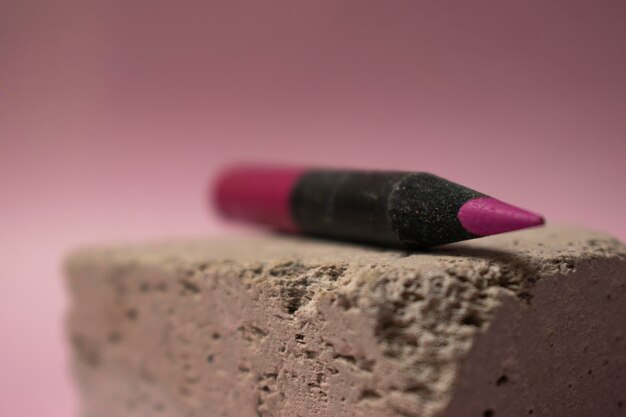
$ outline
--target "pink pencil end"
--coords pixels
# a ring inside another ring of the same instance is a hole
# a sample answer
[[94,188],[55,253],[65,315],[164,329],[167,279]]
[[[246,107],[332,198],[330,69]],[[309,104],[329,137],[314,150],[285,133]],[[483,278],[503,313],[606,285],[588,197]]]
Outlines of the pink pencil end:
[[545,219],[539,215],[511,205],[490,197],[480,197],[467,201],[461,208],[458,214],[458,218],[464,228],[471,233],[480,236],[486,236],[543,225]]

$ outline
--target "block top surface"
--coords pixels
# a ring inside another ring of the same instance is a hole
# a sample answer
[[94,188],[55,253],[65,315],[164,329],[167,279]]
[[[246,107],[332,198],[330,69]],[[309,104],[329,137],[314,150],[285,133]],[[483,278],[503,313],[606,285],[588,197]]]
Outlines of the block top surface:
[[380,265],[391,264],[404,267],[434,266],[440,264],[467,262],[478,259],[497,260],[528,264],[543,271],[560,262],[574,262],[585,259],[608,257],[626,257],[626,249],[622,243],[606,234],[573,227],[551,226],[537,229],[499,235],[432,248],[422,252],[394,250],[299,237],[275,235],[244,237],[217,237],[201,240],[177,240],[135,245],[124,244],[113,246],[93,247],[76,251],[67,259],[69,267],[92,263],[137,263],[153,266],[175,263],[193,263],[226,260],[247,263],[296,260],[307,263],[330,263],[345,262],[355,265],[375,264]]

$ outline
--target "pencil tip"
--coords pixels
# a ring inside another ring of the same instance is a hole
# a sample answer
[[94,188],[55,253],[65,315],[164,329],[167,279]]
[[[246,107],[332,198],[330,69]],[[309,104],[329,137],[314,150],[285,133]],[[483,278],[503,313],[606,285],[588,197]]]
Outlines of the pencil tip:
[[490,197],[479,197],[468,201],[462,206],[458,213],[458,218],[464,228],[471,233],[480,236],[485,236],[517,230],[538,226],[544,224],[544,220],[542,216],[511,205]]

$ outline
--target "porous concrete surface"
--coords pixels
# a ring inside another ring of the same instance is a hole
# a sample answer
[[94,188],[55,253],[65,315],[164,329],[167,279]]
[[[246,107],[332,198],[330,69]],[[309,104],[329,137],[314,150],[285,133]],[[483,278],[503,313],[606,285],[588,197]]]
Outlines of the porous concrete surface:
[[172,417],[523,417],[626,416],[626,250],[621,243],[602,234],[573,228],[547,228],[506,234],[419,252],[394,251],[304,239],[273,236],[259,238],[166,243],[81,250],[69,257],[67,266],[72,302],[68,325],[73,348],[74,368],[81,392],[83,417],[167,416]]

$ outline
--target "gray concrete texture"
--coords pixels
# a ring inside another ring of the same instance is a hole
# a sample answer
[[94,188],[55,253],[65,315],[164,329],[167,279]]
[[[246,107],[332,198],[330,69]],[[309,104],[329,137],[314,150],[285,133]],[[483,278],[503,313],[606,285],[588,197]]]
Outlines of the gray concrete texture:
[[83,417],[470,417],[611,417],[626,416],[626,247],[604,234],[572,228],[548,227],[435,248],[425,252],[406,252],[279,236],[94,248],[77,251],[67,259],[67,272],[72,299],[68,328],[72,343],[74,369],[83,402]]

